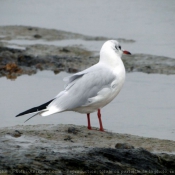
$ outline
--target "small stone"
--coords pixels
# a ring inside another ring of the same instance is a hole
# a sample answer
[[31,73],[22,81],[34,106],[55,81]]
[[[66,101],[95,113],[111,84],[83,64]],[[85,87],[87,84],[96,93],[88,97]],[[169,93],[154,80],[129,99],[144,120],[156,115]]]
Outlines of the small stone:
[[79,130],[73,127],[69,127],[68,129],[68,133],[71,133],[76,134],[80,131]]
[[74,73],[78,72],[78,69],[72,68],[68,68],[68,72],[70,73]]
[[60,73],[60,69],[56,69],[58,68],[54,69],[54,73],[56,74]]
[[64,48],[61,50],[60,51],[68,53],[66,52],[70,52],[71,51],[66,48]]
[[135,149],[134,146],[131,145],[126,143],[117,143],[115,146],[116,149]]
[[30,31],[34,29],[31,27],[29,27],[28,30],[30,30]]
[[63,140],[73,142],[71,137],[69,136],[68,136]]
[[22,133],[20,131],[16,130],[13,132],[9,134],[13,137],[17,137],[15,138],[21,137]]
[[22,147],[18,145],[14,146],[17,148],[21,148]]
[[43,38],[42,37],[42,36],[38,34],[35,34],[33,37],[37,39]]

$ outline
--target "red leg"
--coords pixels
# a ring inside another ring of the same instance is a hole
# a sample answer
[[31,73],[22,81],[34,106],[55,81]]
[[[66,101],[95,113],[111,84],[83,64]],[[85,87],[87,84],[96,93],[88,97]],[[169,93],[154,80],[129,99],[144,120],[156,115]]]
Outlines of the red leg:
[[92,128],[91,127],[90,118],[90,114],[88,112],[87,117],[88,123],[88,127],[87,128],[91,130]]
[[98,109],[98,113],[97,113],[99,121],[100,127],[100,131],[104,131],[102,123],[101,116],[100,109]]

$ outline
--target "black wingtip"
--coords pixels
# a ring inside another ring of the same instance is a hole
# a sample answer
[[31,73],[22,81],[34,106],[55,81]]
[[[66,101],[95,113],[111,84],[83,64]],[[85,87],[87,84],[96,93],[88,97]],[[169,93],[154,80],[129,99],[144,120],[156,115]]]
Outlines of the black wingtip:
[[32,108],[21,113],[20,113],[17,115],[15,116],[17,117],[30,113],[37,112],[37,110],[38,112],[37,107],[33,107],[35,108]]
[[28,113],[27,111],[30,111],[28,110],[26,111],[25,111],[21,113],[20,113],[14,117],[18,117],[24,115]]
[[51,100],[37,107],[32,108],[21,113],[20,113],[14,117],[17,117],[27,114],[35,112],[38,112],[44,109],[46,109],[46,108],[54,99]]
[[[23,112],[18,114],[18,115],[16,115],[15,117],[19,117],[19,116],[25,115],[25,113]],[[24,114],[23,114],[24,113]],[[27,113],[26,114],[27,114]]]

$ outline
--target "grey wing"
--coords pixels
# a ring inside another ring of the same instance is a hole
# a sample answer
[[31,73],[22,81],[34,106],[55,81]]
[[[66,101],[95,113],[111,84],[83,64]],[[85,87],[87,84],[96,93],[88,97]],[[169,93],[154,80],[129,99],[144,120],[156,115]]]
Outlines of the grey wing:
[[95,64],[95,65],[89,68],[77,73],[70,76],[64,78],[63,81],[67,82],[66,83],[65,89],[68,90],[71,86],[75,84],[76,81],[84,75],[88,73],[93,72],[97,70],[99,66],[99,64]]
[[91,70],[86,70],[73,75],[74,76],[69,77],[68,82],[69,82],[66,87],[65,90],[58,94],[56,98],[49,106],[51,105],[57,108],[62,111],[65,110],[70,110],[74,109],[78,107],[85,106],[93,102],[92,99],[97,96],[98,93],[110,88],[112,83],[115,79],[116,78],[114,74],[110,70],[106,68],[100,67],[92,68],[91,66]]

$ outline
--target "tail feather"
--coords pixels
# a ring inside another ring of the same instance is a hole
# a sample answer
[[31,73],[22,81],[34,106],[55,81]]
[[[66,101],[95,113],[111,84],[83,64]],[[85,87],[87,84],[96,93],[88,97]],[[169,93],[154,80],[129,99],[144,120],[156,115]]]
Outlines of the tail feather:
[[18,115],[15,116],[17,117],[27,114],[35,112],[38,112],[33,116],[28,119],[28,120],[33,117],[40,113],[42,110],[46,109],[46,108],[54,99],[51,100],[41,105],[30,109],[18,114]]
[[41,112],[37,112],[37,113],[31,116],[31,117],[24,121],[24,124],[26,122],[40,113]]

